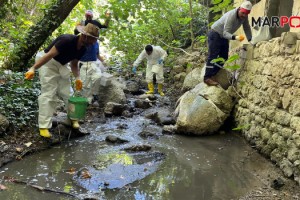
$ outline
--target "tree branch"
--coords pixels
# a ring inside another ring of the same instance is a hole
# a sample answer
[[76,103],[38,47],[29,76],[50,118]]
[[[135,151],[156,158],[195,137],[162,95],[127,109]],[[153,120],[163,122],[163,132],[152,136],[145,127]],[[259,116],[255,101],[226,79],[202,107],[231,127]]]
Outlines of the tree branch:
[[14,183],[30,186],[31,187],[38,190],[39,191],[45,192],[49,192],[61,194],[68,196],[74,197],[75,198],[80,199],[77,195],[69,193],[62,191],[52,189],[48,188],[46,188],[36,185],[31,184],[25,181],[20,180],[12,178],[13,177],[6,177],[8,176],[4,177],[4,180]]
[[170,48],[176,49],[181,51],[188,55],[192,56],[192,54],[190,54],[181,48],[173,47],[167,44],[158,38],[155,38],[158,40],[162,43]]

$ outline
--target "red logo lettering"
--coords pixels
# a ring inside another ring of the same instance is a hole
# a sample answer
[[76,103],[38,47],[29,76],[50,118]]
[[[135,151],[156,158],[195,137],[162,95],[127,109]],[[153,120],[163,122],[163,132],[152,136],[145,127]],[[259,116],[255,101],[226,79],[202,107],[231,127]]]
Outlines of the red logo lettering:
[[[290,27],[295,28],[299,28],[300,26],[300,16],[291,16],[289,22]],[[295,24],[291,22],[294,20],[298,20],[298,25],[296,26],[297,25],[293,25]]]
[[281,16],[280,19],[280,26],[283,27],[284,27],[285,24],[288,24],[289,20],[290,19],[286,16]]

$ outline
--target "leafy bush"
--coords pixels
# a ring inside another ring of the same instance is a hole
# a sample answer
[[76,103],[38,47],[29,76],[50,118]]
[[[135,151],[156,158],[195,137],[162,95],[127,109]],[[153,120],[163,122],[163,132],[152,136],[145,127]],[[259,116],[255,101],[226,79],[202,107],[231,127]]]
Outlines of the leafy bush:
[[30,81],[24,80],[24,73],[15,73],[7,74],[3,72],[0,72],[0,113],[6,117],[9,121],[14,131],[18,131],[23,130],[28,127],[36,126],[37,122],[38,104],[37,100],[40,93],[40,85],[38,81]]

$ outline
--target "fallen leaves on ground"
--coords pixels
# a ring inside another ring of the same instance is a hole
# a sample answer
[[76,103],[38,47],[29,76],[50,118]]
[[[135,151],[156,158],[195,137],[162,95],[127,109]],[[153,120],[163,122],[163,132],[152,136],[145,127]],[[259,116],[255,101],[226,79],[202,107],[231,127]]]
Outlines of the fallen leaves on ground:
[[26,147],[30,147],[32,144],[32,142],[28,142],[24,144]]
[[65,173],[71,174],[71,175],[75,174],[76,170],[74,167],[72,167]]
[[20,147],[16,147],[16,151],[19,153],[21,153],[23,150],[24,149]]
[[1,184],[0,185],[0,190],[7,190],[7,187]]
[[92,177],[89,171],[87,170],[83,170],[81,173],[81,178],[85,179],[90,178]]

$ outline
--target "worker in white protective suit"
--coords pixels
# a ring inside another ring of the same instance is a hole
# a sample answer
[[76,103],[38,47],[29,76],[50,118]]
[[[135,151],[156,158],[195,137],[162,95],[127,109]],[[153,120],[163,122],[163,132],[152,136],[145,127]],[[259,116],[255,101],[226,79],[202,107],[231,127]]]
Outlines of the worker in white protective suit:
[[147,45],[145,48],[138,57],[136,61],[133,63],[133,67],[132,70],[135,75],[137,67],[145,57],[147,60],[146,77],[146,81],[148,84],[148,88],[150,90],[145,93],[147,94],[154,94],[154,90],[153,77],[154,73],[156,76],[156,81],[158,84],[158,93],[162,96],[164,96],[163,89],[164,76],[163,73],[163,63],[165,59],[167,56],[167,52],[164,50],[159,46],[157,46]]
[[[85,26],[81,26],[77,28],[81,35],[77,36],[70,34],[65,34],[58,37],[42,52],[37,54],[35,63],[25,74],[25,79],[32,79],[36,69],[39,69],[39,75],[41,86],[41,94],[38,99],[39,109],[39,115],[38,119],[40,135],[49,139],[52,136],[48,129],[52,127],[52,117],[56,109],[58,96],[64,100],[65,106],[67,108],[69,98],[71,94],[70,87],[71,87],[70,80],[70,72],[66,65],[70,62],[71,70],[76,79],[75,84],[75,90],[82,90],[82,82],[80,79],[78,64],[79,59],[84,55],[87,47],[94,44],[99,36],[99,28],[91,23]],[[78,129],[80,124],[75,120],[71,120],[73,128]]]
[[[100,55],[99,47],[99,43],[97,41],[96,43],[88,47],[86,52],[82,57],[79,62],[80,73],[80,77],[83,82],[83,86],[82,95],[88,99],[89,104],[91,104],[95,101],[97,101],[99,97],[98,96],[100,85],[100,80],[102,73],[99,65],[98,62],[102,62],[105,60]],[[87,10],[85,14],[86,20],[82,22],[85,26],[89,23],[90,23],[96,26],[100,29],[107,28],[110,20],[111,15],[110,12],[106,11],[105,14],[106,19],[104,25],[102,25],[99,21],[95,20],[93,20],[93,13],[91,10]],[[78,33],[77,29],[74,30],[75,35]]]
[[95,101],[98,100],[98,96],[100,85],[100,80],[102,73],[99,64],[97,63],[97,59],[103,59],[100,57],[99,50],[99,46],[97,41],[96,43],[88,48],[86,54],[81,58],[79,62],[80,72],[80,77],[83,82],[83,88],[82,92],[83,96],[87,98],[90,105],[91,104]]

